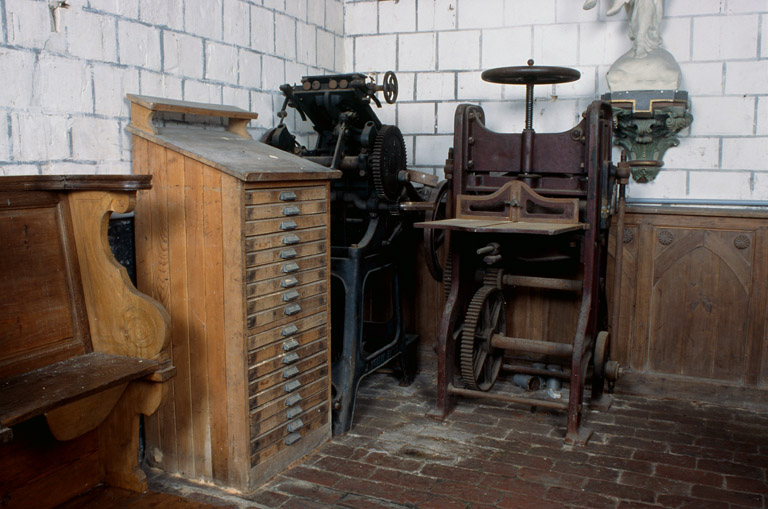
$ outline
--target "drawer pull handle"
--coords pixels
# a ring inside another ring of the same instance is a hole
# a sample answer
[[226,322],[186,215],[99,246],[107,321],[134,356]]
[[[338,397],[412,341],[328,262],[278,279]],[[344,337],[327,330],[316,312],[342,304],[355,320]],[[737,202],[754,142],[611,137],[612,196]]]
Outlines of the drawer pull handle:
[[298,328],[295,324],[290,324],[282,329],[281,331],[281,335],[285,337],[289,336],[296,333],[299,329]]
[[284,364],[291,364],[299,360],[299,355],[296,353],[291,353],[289,354],[284,356],[282,362]]
[[289,420],[294,418],[298,416],[303,410],[302,410],[301,406],[294,406],[296,407],[289,408],[286,412],[286,418]]
[[299,344],[298,340],[292,338],[284,342],[282,346],[283,351],[289,351],[293,350],[299,346]]
[[283,302],[290,302],[299,298],[299,294],[297,290],[294,290],[284,293],[282,298]]
[[284,191],[279,194],[279,200],[284,201],[295,201],[297,197],[296,193],[291,191]]
[[292,366],[283,371],[283,378],[287,378],[285,379],[291,378],[297,375],[300,371],[298,367],[296,366]]
[[289,277],[291,278],[286,278],[281,281],[280,286],[283,288],[292,288],[292,287],[297,285],[298,284],[298,280],[294,277]]
[[298,389],[302,386],[301,382],[298,380],[293,380],[285,384],[284,391],[289,393],[293,392]]
[[291,259],[296,258],[298,253],[295,249],[291,248],[287,249],[285,249],[280,252],[280,258],[283,259]]
[[301,241],[300,240],[299,236],[291,234],[292,235],[287,235],[282,238],[282,243],[285,245],[292,245],[297,244]]
[[290,407],[302,401],[303,398],[302,398],[301,394],[296,393],[286,398],[286,406]]
[[292,445],[297,442],[303,437],[300,433],[296,432],[288,436],[285,440],[285,444],[288,446]]
[[299,207],[297,206],[287,206],[289,207],[284,207],[282,210],[282,215],[287,216],[295,216],[300,214],[301,212]]
[[281,221],[280,226],[281,227],[279,227],[281,231],[290,231],[296,229],[298,225],[295,221]]
[[288,424],[287,429],[289,433],[293,433],[297,431],[303,427],[304,425],[303,421],[300,419],[298,419]]
[[281,269],[283,273],[290,273],[295,272],[299,270],[299,267],[297,263],[293,262],[289,263],[287,263],[283,265],[282,269]]
[[293,304],[286,307],[284,313],[285,315],[290,316],[300,313],[302,310],[301,306],[298,304]]

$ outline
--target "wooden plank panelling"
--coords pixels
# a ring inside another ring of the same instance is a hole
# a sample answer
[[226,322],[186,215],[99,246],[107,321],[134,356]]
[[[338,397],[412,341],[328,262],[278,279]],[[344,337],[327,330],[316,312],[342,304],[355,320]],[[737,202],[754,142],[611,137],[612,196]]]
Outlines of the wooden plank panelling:
[[206,341],[208,352],[207,374],[211,398],[210,417],[210,443],[212,458],[212,474],[215,479],[228,479],[229,457],[227,410],[228,402],[226,372],[226,341],[222,333],[224,328],[222,228],[222,178],[221,173],[211,168],[203,166],[203,234],[205,270],[202,274],[205,282],[205,303]]
[[203,165],[195,160],[185,157],[185,199],[184,204],[186,225],[185,236],[187,248],[187,269],[186,280],[188,301],[187,308],[189,326],[190,381],[189,393],[196,396],[191,399],[191,415],[185,417],[182,427],[191,426],[194,442],[191,452],[194,459],[194,472],[196,477],[204,479],[212,479],[211,468],[211,457],[209,441],[209,417],[210,413],[209,394],[209,383],[207,375],[208,355],[206,340],[206,318],[205,281],[201,276],[205,269],[203,198]]
[[[192,374],[190,366],[190,340],[187,283],[187,245],[184,234],[187,227],[184,204],[185,182],[185,158],[176,152],[166,150],[167,188],[169,243],[170,306],[169,311],[172,318],[172,338],[173,358],[177,371],[172,394],[177,450],[192,450],[195,439],[192,426],[179,426],[179,421],[188,421],[188,417],[191,413],[192,395],[190,388]],[[178,455],[178,471],[185,475],[195,475],[194,458],[188,455]]]
[[249,440],[247,384],[243,375],[247,368],[247,345],[244,320],[246,293],[244,259],[244,237],[243,232],[244,214],[242,183],[232,179],[222,179],[222,224],[224,312],[224,341],[226,345],[226,378],[227,388],[233,396],[229,398],[227,409],[228,429],[228,479],[230,485],[246,485],[248,481],[247,474],[250,462],[243,446]]

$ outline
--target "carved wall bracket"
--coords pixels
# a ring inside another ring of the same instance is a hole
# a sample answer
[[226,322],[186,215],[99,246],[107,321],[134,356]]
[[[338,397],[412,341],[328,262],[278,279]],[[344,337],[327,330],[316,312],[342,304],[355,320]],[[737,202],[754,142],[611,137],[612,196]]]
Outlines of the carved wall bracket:
[[672,147],[678,146],[680,142],[676,134],[692,124],[693,118],[689,110],[687,91],[659,90],[610,93],[603,96],[603,100],[611,102],[613,109],[614,133],[614,143],[625,150],[630,161],[633,179],[639,183],[645,183],[655,179],[661,169],[665,152]]

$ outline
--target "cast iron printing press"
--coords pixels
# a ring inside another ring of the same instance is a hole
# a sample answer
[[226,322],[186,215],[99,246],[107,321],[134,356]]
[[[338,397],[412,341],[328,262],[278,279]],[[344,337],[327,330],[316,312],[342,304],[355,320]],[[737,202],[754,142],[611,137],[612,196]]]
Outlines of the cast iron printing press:
[[[449,185],[446,219],[419,223],[415,226],[446,234],[449,255],[441,272],[447,298],[438,335],[438,377],[436,417],[445,418],[455,406],[457,397],[481,397],[568,412],[566,442],[585,444],[592,432],[581,425],[585,384],[591,375],[591,405],[606,410],[611,401],[604,391],[605,382],[612,384],[618,378],[619,364],[609,360],[610,332],[606,294],[606,269],[609,227],[614,213],[618,213],[618,229],[623,230],[623,197],[629,169],[622,163],[618,168],[611,163],[611,106],[598,100],[590,104],[578,125],[562,133],[536,133],[533,128],[533,86],[577,81],[581,73],[571,68],[534,66],[530,59],[527,66],[498,68],[485,71],[481,76],[487,82],[527,86],[525,129],[520,133],[498,133],[486,128],[486,114],[480,106],[463,104],[456,108],[454,142],[444,169]],[[552,309],[571,307],[573,323],[551,311],[545,325],[536,327],[529,311],[512,309],[524,292],[541,302],[548,298]],[[514,372],[532,382],[524,391],[491,391],[503,370]],[[536,390],[541,377],[568,382],[568,395],[558,399]],[[547,329],[554,338],[535,337]],[[621,274],[620,256],[614,273]],[[613,296],[620,295],[615,285]]]
[[[437,181],[435,177],[406,169],[406,145],[398,126],[382,124],[370,104],[382,105],[376,94],[381,91],[387,104],[395,103],[398,93],[398,81],[392,71],[385,73],[382,85],[378,85],[368,76],[360,73],[303,77],[299,85],[284,84],[280,88],[286,98],[278,116],[281,123],[264,134],[263,142],[342,172],[342,177],[332,182],[331,205],[331,270],[333,434],[343,434],[351,427],[357,387],[363,377],[395,358],[399,358],[404,383],[410,383],[414,374],[413,356],[405,353],[417,336],[405,333],[401,290],[401,262],[404,251],[412,253],[417,244],[407,242],[405,233],[416,217],[438,218]],[[284,122],[288,107],[295,108],[303,121],[310,120],[317,137],[316,146],[311,150],[299,144]],[[414,182],[424,186],[418,191]]]

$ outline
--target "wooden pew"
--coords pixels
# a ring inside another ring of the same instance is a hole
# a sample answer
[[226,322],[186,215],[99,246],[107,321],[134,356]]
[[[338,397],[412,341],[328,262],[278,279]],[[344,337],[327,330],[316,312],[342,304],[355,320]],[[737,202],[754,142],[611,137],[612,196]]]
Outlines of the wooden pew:
[[[50,176],[0,177],[0,445],[0,468],[22,470],[22,466],[41,465],[25,479],[12,475],[0,476],[0,494],[4,505],[29,504],[31,496],[42,505],[59,503],[74,490],[101,482],[142,493],[147,487],[146,476],[138,465],[139,415],[151,415],[160,404],[169,378],[176,374],[169,355],[169,315],[159,303],[135,289],[126,272],[113,257],[106,237],[110,213],[133,210],[137,190],[150,189],[150,176]],[[62,448],[53,440],[37,439],[30,429],[42,430],[61,442],[80,438],[85,450],[90,439],[98,459],[98,466],[77,467],[78,452],[69,446],[71,458],[54,458]],[[60,482],[46,478],[45,465],[67,465],[50,475],[63,474]],[[71,480],[77,470],[95,472],[97,478]],[[54,486],[59,496],[38,492]]]

